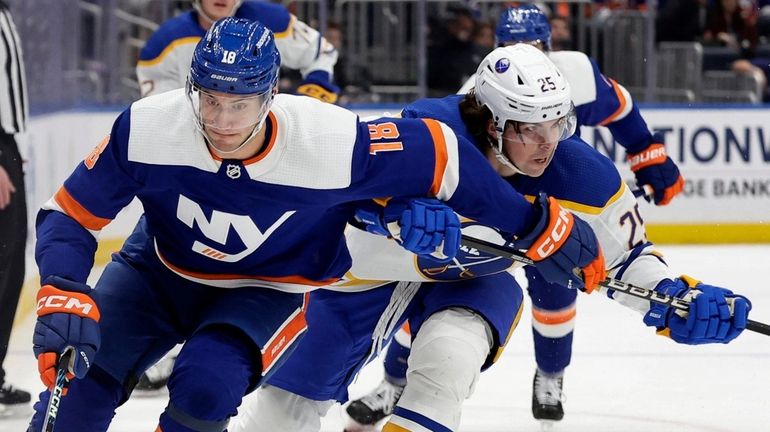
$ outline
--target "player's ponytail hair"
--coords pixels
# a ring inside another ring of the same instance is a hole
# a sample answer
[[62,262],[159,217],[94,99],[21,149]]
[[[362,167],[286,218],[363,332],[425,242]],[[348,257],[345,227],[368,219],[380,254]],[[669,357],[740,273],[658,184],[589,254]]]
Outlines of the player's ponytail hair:
[[490,110],[486,105],[482,106],[478,103],[475,94],[473,87],[465,96],[459,104],[461,117],[470,134],[474,137],[474,144],[484,155],[489,147],[489,136],[487,130],[488,123],[492,118],[492,114]]

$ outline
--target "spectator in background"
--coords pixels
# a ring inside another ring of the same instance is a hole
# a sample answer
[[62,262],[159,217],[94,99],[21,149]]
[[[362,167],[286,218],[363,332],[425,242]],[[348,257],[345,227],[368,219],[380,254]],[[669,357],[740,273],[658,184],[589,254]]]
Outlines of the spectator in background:
[[660,10],[656,22],[656,38],[658,42],[663,41],[671,41],[692,42],[700,40],[703,34],[706,25],[707,5],[707,0],[667,0]]
[[706,26],[703,35],[703,43],[714,45],[730,47],[742,52],[744,57],[750,56],[754,51],[758,41],[758,37],[755,23],[750,17],[751,11],[740,6],[737,0],[717,0],[707,8]]
[[443,96],[456,92],[468,78],[475,73],[477,63],[474,59],[476,48],[472,38],[474,34],[476,25],[474,18],[467,9],[454,9],[452,18],[447,22],[445,31],[432,31],[431,35],[438,35],[438,39],[434,39],[428,49],[428,74],[427,81],[430,96]]
[[729,63],[729,69],[739,74],[753,76],[762,88],[763,98],[767,100],[768,64],[768,59],[762,58],[755,58],[756,50],[759,38],[756,25],[756,19],[751,8],[741,6],[738,0],[716,0],[707,10],[706,26],[703,36],[703,42],[708,45],[725,47],[735,50],[740,58]]
[[477,64],[480,63],[483,58],[495,48],[495,42],[494,23],[487,21],[483,22],[477,23],[473,38],[473,41],[476,48],[476,53],[475,58]]
[[324,36],[329,43],[335,47],[340,54],[334,68],[334,75],[336,83],[342,90],[342,94],[339,99],[338,103],[342,105],[353,102],[361,102],[370,97],[369,90],[372,80],[372,74],[370,70],[362,61],[351,60],[343,54],[342,48],[344,44],[344,30],[341,24],[334,22],[328,22]]
[[551,34],[551,51],[573,50],[570,26],[567,16],[555,15],[550,18]]
[[0,416],[5,416],[13,412],[15,408],[30,402],[31,397],[30,393],[15,388],[5,381],[5,371],[2,366],[6,356],[16,310],[25,277],[25,249],[27,233],[27,216],[24,177],[22,161],[14,135],[25,131],[27,118],[27,95],[21,44],[7,4],[0,0],[0,36],[4,43],[0,44],[0,57],[5,65],[0,72],[0,81],[3,85],[0,95]]

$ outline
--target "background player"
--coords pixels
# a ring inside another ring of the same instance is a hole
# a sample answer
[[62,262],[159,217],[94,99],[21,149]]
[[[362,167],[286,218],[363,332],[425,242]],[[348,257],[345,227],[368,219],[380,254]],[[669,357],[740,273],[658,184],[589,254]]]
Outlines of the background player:
[[[535,222],[548,219],[498,177],[473,147],[436,121],[400,119],[360,122],[353,112],[309,98],[275,94],[280,58],[269,29],[250,20],[227,18],[215,23],[196,47],[187,88],[135,102],[117,118],[111,134],[80,164],[38,216],[36,255],[43,285],[38,294],[38,320],[33,341],[42,381],[51,387],[61,355],[74,349],[71,360],[63,363],[73,381],[59,408],[57,424],[64,430],[106,431],[117,407],[126,400],[137,377],[172,346],[186,340],[169,382],[169,403],[160,418],[159,431],[223,431],[244,394],[254,389],[283,361],[305,329],[303,292],[338,281],[351,264],[342,232],[356,202],[382,196],[434,196],[478,219],[522,238],[554,235]],[[590,227],[574,218],[563,247],[536,258],[554,281],[582,283],[572,270],[603,262]],[[144,217],[92,289],[84,283],[93,263],[97,232],[136,196],[144,205]],[[450,259],[456,251],[450,243],[441,243],[447,223],[438,222],[434,229],[423,223],[429,204],[410,203],[412,217],[399,220],[405,246],[440,250]],[[41,393],[29,431],[40,432],[50,391]],[[496,192],[487,196],[475,193],[482,185]],[[576,266],[557,267],[565,262]]]
[[[699,295],[700,303],[693,305],[688,320],[644,301],[613,295],[616,300],[643,313],[645,324],[663,329],[668,325],[675,340],[682,343],[715,343],[732,341],[745,326],[749,305],[745,299],[721,288],[696,283],[688,279],[670,278],[666,265],[645,238],[642,222],[632,228],[628,217],[639,215],[636,200],[622,181],[613,163],[571,134],[569,88],[547,57],[531,46],[520,45],[495,49],[479,66],[478,89],[469,94],[417,101],[402,112],[406,117],[434,117],[442,119],[459,134],[473,140],[495,168],[515,188],[533,199],[543,190],[574,209],[593,226],[616,277],[644,287],[679,296]],[[418,259],[388,247],[387,242],[356,230],[346,234],[355,261],[349,275],[359,280],[381,280],[388,277],[412,281],[456,280],[450,283],[424,283],[405,312],[415,329],[405,388],[384,431],[444,431],[457,429],[463,400],[470,395],[480,370],[493,362],[515,324],[521,298],[510,295],[508,328],[496,324],[495,308],[478,303],[480,298],[499,304],[502,292],[519,286],[504,271],[512,263],[465,247],[450,266]],[[329,317],[342,316],[354,326],[371,319],[372,303],[338,295],[327,307],[309,311],[309,320],[322,313],[327,324],[322,332],[309,332],[293,355],[260,392],[253,405],[245,406],[233,431],[318,430],[319,420],[334,400],[343,401],[347,396],[346,387],[369,356],[372,337],[377,347],[378,335],[357,335]],[[547,317],[573,317],[576,291],[545,282],[539,270],[527,267],[530,295],[538,311]],[[438,308],[428,300],[431,293],[464,291],[472,300],[447,300]],[[467,234],[497,237],[473,222],[463,225]],[[540,89],[540,81],[550,77],[556,89]],[[454,315],[459,310],[472,310],[477,319]],[[737,306],[735,318],[730,317],[728,302]],[[376,293],[358,293],[359,298],[376,297]],[[349,309],[345,305],[346,300],[359,302]],[[376,222],[376,218],[365,215],[362,220]],[[426,325],[439,315],[435,326]],[[416,309],[417,325],[411,320]],[[386,232],[382,226],[371,231]],[[334,297],[321,291],[313,293]],[[546,323],[558,327],[554,320]]]
[[280,4],[258,1],[226,0],[193,0],[194,11],[185,12],[163,23],[148,40],[140,55],[136,70],[142,96],[161,93],[173,89],[184,87],[193,53],[196,44],[213,23],[219,19],[229,16],[260,21],[275,34],[276,45],[281,55],[282,66],[299,70],[304,80],[297,89],[297,93],[311,96],[324,101],[333,103],[337,101],[339,89],[333,82],[333,69],[338,57],[336,49],[314,29],[298,19]]

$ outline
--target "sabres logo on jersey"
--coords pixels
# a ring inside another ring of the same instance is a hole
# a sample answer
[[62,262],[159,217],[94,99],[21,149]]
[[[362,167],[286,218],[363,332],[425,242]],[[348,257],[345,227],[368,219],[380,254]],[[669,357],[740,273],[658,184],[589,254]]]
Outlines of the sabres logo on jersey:
[[[417,256],[417,268],[426,278],[438,281],[449,281],[467,279],[503,272],[512,266],[513,261],[506,259],[466,246],[462,246],[451,263],[441,264],[427,257]],[[463,233],[484,240],[500,244],[504,243],[502,236],[495,230],[472,221],[462,222]]]

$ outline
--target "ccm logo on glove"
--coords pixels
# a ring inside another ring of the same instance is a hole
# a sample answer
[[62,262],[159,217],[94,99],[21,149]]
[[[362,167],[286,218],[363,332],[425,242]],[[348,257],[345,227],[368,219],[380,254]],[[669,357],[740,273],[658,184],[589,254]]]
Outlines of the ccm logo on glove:
[[551,225],[547,228],[546,233],[539,238],[536,243],[540,243],[533,249],[528,250],[526,255],[536,261],[543,260],[552,254],[566,239],[566,235],[573,224],[572,214],[559,206],[551,206],[548,210],[552,213],[550,219]]
[[96,308],[92,298],[85,294],[60,290],[50,285],[45,285],[38,291],[37,312],[38,316],[44,316],[52,313],[63,312],[75,314],[84,318],[90,318],[98,322],[100,318],[100,314],[98,308]]

